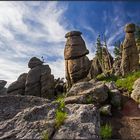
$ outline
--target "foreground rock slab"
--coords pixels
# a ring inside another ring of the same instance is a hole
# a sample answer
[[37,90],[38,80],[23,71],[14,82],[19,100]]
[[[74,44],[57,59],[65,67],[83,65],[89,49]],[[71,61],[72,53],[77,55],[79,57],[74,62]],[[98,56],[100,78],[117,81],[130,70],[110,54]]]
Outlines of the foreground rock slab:
[[73,85],[67,94],[67,98],[65,98],[65,103],[79,103],[81,104],[86,103],[84,104],[89,103],[101,103],[105,102],[108,98],[108,94],[109,90],[107,86],[106,86],[104,82],[96,82],[93,80],[92,80],[88,82],[80,82]]
[[96,109],[93,104],[87,105],[73,104],[69,104],[65,107],[68,108],[68,114],[69,114],[67,119],[66,119],[64,123],[55,134],[53,138],[56,139],[90,139],[99,139],[99,133],[100,123],[100,119],[99,115],[96,110]]
[[0,139],[42,139],[43,134],[45,131],[50,139],[99,139],[100,119],[99,114],[95,106],[91,104],[87,105],[75,104],[68,104],[66,105],[65,109],[67,113],[67,117],[63,124],[58,128],[56,130],[55,123],[55,113],[58,107],[58,103],[54,102],[52,104],[49,100],[37,97],[30,96],[13,95],[9,95],[5,96],[0,96]]

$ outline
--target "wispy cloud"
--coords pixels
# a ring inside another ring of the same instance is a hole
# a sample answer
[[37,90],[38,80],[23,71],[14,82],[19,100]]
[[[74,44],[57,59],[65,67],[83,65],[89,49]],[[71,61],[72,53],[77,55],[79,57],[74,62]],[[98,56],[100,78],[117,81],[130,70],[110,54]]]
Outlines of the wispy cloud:
[[34,56],[41,58],[42,55],[46,58],[51,56],[58,57],[58,62],[52,61],[46,61],[52,69],[52,73],[56,76],[54,77],[64,76],[63,72],[64,65],[62,61],[63,57],[63,51],[65,38],[64,37],[65,33],[69,30],[65,27],[67,21],[63,19],[63,13],[67,10],[67,6],[62,5],[57,2],[0,2],[0,33],[1,31],[0,40],[0,57],[1,55],[0,63],[1,67],[0,72],[0,79],[5,79],[10,83],[15,80],[19,75],[24,72],[28,72],[27,64],[29,59]]

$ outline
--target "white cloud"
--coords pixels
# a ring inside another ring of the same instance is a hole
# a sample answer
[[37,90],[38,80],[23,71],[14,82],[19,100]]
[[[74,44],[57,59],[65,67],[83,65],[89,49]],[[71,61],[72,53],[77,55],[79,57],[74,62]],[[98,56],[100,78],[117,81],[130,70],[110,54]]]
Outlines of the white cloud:
[[[19,75],[24,72],[28,72],[27,64],[30,57],[36,56],[41,58],[41,56],[48,57],[52,56],[57,57],[61,57],[56,61],[47,61],[47,65],[48,63],[52,69],[52,73],[57,77],[64,77],[64,68],[63,51],[65,38],[64,37],[65,33],[68,31],[65,26],[67,21],[63,19],[63,13],[67,10],[67,6],[60,5],[58,2],[21,2],[5,2],[0,2],[0,34],[1,32],[0,39],[0,54],[1,58],[0,63],[1,67],[0,72],[0,79],[4,79],[8,81],[8,84],[16,80]],[[39,23],[39,27],[32,25],[35,22]],[[29,19],[31,21],[30,25],[25,22]],[[40,43],[45,42],[44,45]],[[32,28],[29,27],[32,26]]]

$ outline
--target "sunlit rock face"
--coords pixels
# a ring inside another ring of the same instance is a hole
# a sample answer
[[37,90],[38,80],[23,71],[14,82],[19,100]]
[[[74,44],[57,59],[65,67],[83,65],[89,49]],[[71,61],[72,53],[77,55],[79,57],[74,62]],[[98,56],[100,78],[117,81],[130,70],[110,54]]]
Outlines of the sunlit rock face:
[[86,77],[89,71],[90,67],[90,62],[87,56],[86,56],[89,52],[86,47],[85,43],[82,37],[81,36],[82,33],[78,31],[70,31],[72,32],[68,32],[65,36],[67,39],[64,51],[65,65],[65,69],[66,77],[68,85],[68,87],[70,87],[75,83],[80,80]]
[[130,72],[137,71],[139,68],[139,58],[138,51],[136,45],[134,33],[135,31],[135,24],[127,24],[125,27],[125,33],[126,31],[125,39],[123,43],[122,58],[121,65],[121,69],[122,75],[125,75]]

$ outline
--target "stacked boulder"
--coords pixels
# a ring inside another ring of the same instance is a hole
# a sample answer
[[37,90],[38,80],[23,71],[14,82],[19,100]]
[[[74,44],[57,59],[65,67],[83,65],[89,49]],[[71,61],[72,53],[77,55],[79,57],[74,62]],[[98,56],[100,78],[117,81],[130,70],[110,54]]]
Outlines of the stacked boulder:
[[138,70],[139,68],[139,56],[138,51],[136,45],[134,33],[135,31],[135,24],[128,24],[125,26],[125,30],[126,34],[125,39],[123,43],[122,57],[121,64],[121,71],[123,76],[129,73],[129,72],[133,72]]
[[43,65],[43,62],[39,59],[35,57],[34,57],[32,58],[31,58],[28,64],[28,66],[31,70],[30,69],[28,73],[25,73],[21,74],[17,80],[10,85],[9,84],[8,91],[6,91],[10,94],[30,95],[34,96],[45,97],[50,98],[54,96],[54,77],[55,76],[51,75],[51,70],[49,66],[50,65]]
[[7,83],[8,82],[4,80],[0,80],[0,95],[5,94],[6,94],[6,90],[5,86]]
[[65,65],[66,76],[68,87],[69,88],[75,83],[82,79],[83,79],[88,76],[87,75],[89,71],[90,67],[90,63],[91,63],[86,55],[89,53],[89,52],[86,47],[85,43],[81,36],[82,33],[78,31],[70,31],[72,32],[68,32],[65,36],[67,39],[64,51]]

